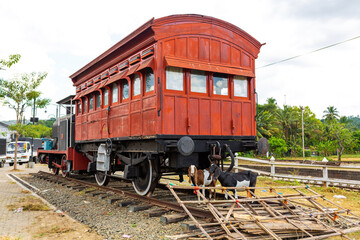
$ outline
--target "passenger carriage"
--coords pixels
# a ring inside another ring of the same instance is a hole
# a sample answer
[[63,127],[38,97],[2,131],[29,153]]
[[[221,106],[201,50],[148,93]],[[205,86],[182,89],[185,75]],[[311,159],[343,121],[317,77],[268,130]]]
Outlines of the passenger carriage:
[[101,185],[106,184],[110,173],[122,170],[124,177],[133,181],[134,188],[138,194],[145,195],[151,192],[162,174],[180,173],[186,170],[192,164],[205,169],[209,164],[208,158],[223,159],[229,151],[238,152],[256,149],[256,122],[255,61],[262,45],[242,29],[219,19],[200,15],[174,15],[150,20],[95,59],[70,76],[76,89],[76,95],[72,101],[76,104],[75,119],[69,118],[67,124],[75,126],[73,132],[74,141],[68,141],[67,147],[75,152],[56,159],[48,167],[57,168],[63,167],[64,171],[86,171],[95,173],[96,180]]

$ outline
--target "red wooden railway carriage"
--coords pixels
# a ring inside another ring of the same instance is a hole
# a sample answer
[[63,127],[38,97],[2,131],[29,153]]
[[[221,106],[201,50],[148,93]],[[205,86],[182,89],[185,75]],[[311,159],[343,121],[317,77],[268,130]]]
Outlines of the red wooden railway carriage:
[[[255,95],[255,63],[261,44],[242,29],[219,19],[200,15],[174,15],[150,20],[71,76],[77,94],[74,99],[76,105],[75,128],[75,149],[88,158],[87,170],[95,173],[98,184],[107,184],[109,172],[124,171],[124,177],[132,179],[135,190],[142,195],[150,193],[162,174],[185,171],[192,163],[203,169],[209,165],[208,158],[219,159],[225,157],[225,152],[251,150],[256,148]],[[71,159],[73,168],[76,161],[84,161],[84,157]]]

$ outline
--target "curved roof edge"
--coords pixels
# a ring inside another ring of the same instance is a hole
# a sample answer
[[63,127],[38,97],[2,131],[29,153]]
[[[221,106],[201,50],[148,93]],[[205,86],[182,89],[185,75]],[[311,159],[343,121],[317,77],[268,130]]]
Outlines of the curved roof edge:
[[74,81],[72,82],[76,82],[77,77],[92,67],[97,63],[104,59],[109,55],[142,33],[149,28],[179,22],[197,22],[210,23],[230,30],[238,34],[247,40],[252,44],[258,49],[263,45],[259,42],[249,34],[240,28],[230,23],[216,18],[203,15],[193,14],[179,14],[177,15],[172,15],[156,19],[153,18],[148,21],[118,42],[106,51],[81,68],[69,77]]
[[172,15],[160,18],[154,20],[152,25],[155,26],[159,25],[158,26],[170,23],[181,22],[179,21],[185,22],[189,21],[194,22],[198,22],[209,23],[217,25],[235,32],[246,39],[250,42],[256,47],[260,49],[262,45],[262,44],[244,30],[230,23],[220,19],[208,16],[196,14],[178,14],[176,15]]
[[148,28],[152,26],[152,22],[154,21],[154,18],[152,18],[141,26],[128,35],[117,43],[111,47],[106,51],[84,66],[70,76],[71,79],[75,78],[77,76],[93,65],[101,60],[125,44],[130,41],[142,32],[146,30]]

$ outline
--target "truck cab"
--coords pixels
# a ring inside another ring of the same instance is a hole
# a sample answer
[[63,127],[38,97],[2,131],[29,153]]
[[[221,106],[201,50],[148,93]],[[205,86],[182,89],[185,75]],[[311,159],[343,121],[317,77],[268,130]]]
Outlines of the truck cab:
[[[28,141],[18,141],[17,144],[17,164],[18,162],[21,166],[24,163],[28,163],[31,158],[32,147],[30,142]],[[6,163],[7,163],[11,166],[15,165],[14,164],[15,148],[15,142],[12,142],[8,143],[6,154]],[[37,149],[34,149],[33,152],[33,156],[36,156],[37,154]]]

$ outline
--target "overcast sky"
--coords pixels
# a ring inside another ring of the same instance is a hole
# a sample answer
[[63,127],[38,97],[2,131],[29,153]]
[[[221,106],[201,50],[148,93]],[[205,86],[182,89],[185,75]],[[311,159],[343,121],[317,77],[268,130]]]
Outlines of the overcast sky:
[[[278,64],[262,68],[261,66],[318,49],[329,45],[360,36],[360,1],[354,0],[303,0],[291,1],[287,0],[215,1],[210,0],[202,1],[187,0],[177,1],[105,1],[66,1],[33,1],[1,0],[0,5],[0,59],[7,58],[9,54],[20,53],[22,57],[19,63],[5,71],[0,71],[0,77],[10,79],[16,74],[24,72],[45,71],[50,74],[40,87],[44,97],[51,98],[53,103],[75,92],[69,76],[119,41],[152,17],[159,18],[168,15],[190,13],[212,16],[229,22],[243,29],[262,43],[267,43],[262,47],[256,63],[257,89],[260,103],[265,103],[266,99],[272,97],[276,99],[279,106],[284,104],[309,106],[318,118],[322,117],[324,109],[331,105],[336,107],[341,115],[360,115],[360,38],[320,51]],[[14,111],[0,104],[0,121],[16,119]],[[43,119],[55,115],[55,107],[51,106],[46,110],[38,110],[38,116]],[[30,109],[26,112],[26,117],[30,118]]]

